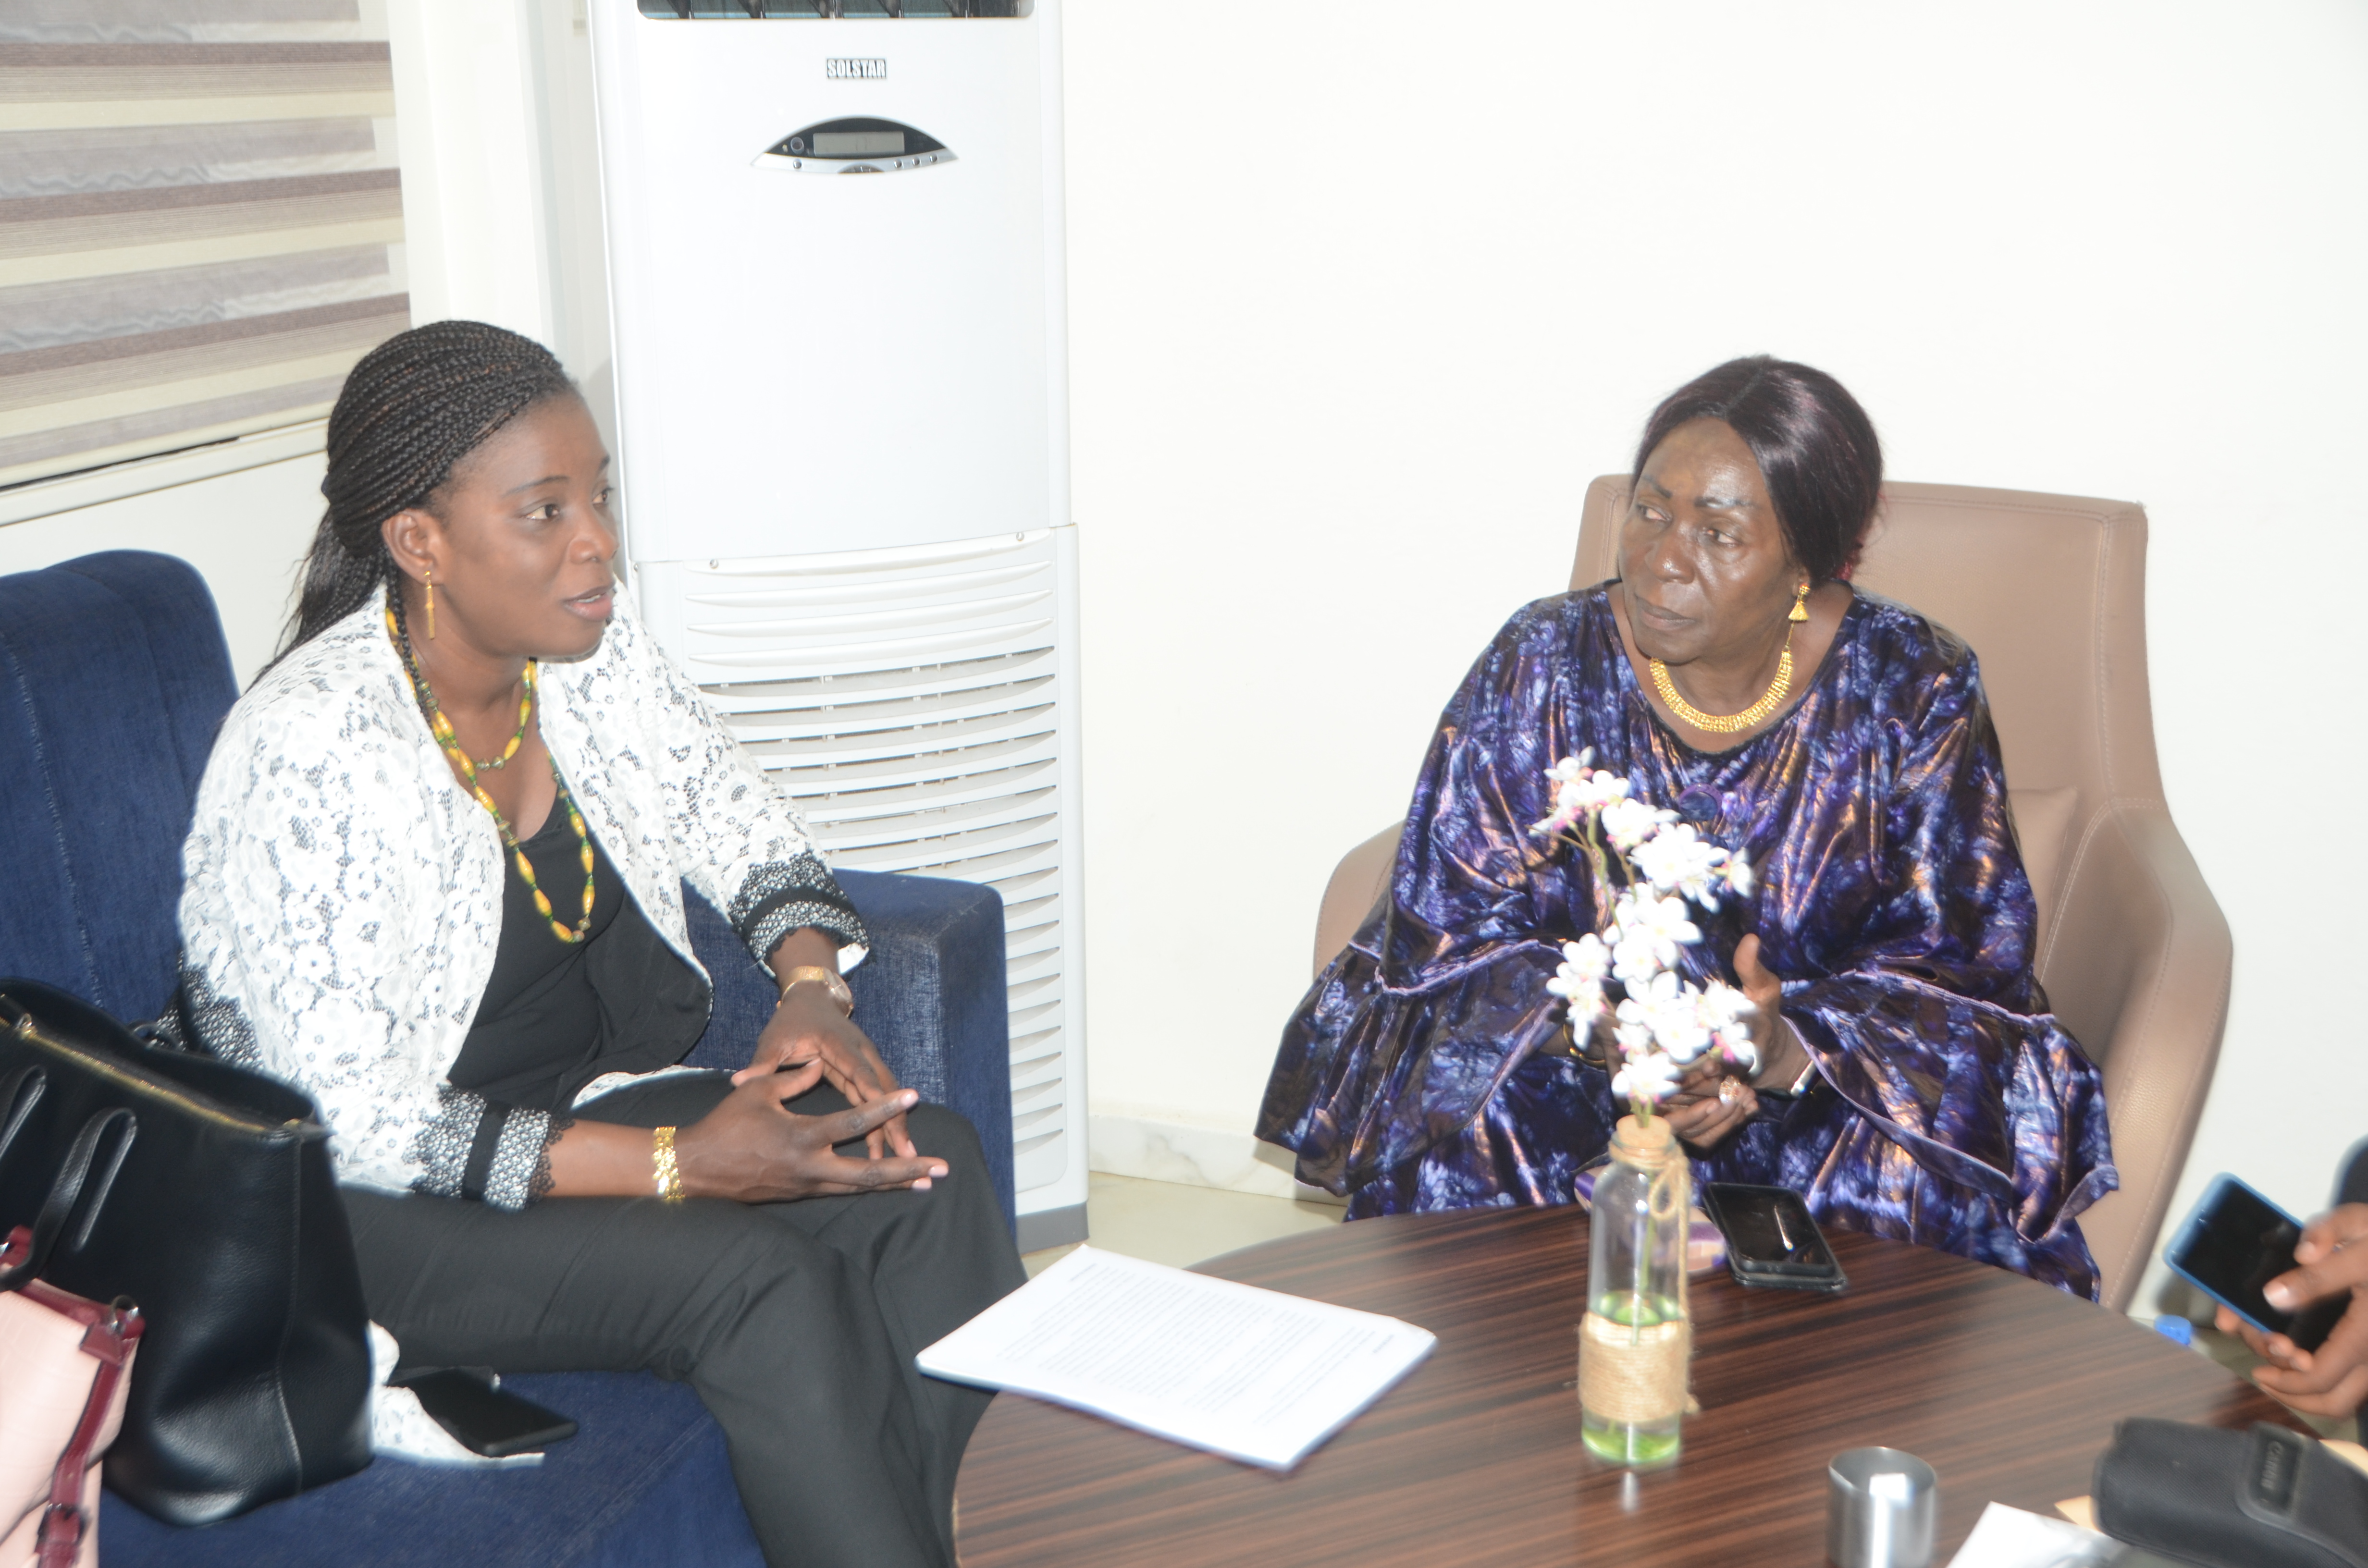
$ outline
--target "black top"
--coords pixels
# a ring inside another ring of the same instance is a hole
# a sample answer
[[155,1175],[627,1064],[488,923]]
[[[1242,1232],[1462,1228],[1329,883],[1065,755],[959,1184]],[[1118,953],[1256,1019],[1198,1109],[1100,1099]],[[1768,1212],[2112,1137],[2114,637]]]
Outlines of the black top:
[[[564,804],[555,802],[548,821],[522,846],[553,912],[545,918],[506,848],[502,921],[494,966],[468,1037],[447,1078],[454,1088],[476,1093],[484,1101],[465,1167],[460,1196],[481,1199],[513,1107],[551,1112],[550,1138],[565,1129],[575,1096],[593,1080],[610,1072],[647,1073],[682,1061],[707,1028],[712,994],[700,971],[668,946],[636,903],[595,835],[593,925],[581,943],[562,943],[551,927],[555,917],[572,928],[582,915],[583,871],[579,844]],[[536,1196],[548,1182],[547,1168],[536,1176]]]
[[502,922],[494,967],[467,1040],[449,1076],[453,1085],[498,1102],[558,1110],[561,1078],[597,1057],[607,1041],[603,1009],[587,971],[587,958],[626,912],[643,920],[598,841],[593,838],[595,905],[586,941],[564,944],[552,928],[554,917],[572,930],[582,916],[584,876],[579,843],[564,798],[555,801],[542,827],[520,846],[553,913],[543,917],[512,855],[506,853]]

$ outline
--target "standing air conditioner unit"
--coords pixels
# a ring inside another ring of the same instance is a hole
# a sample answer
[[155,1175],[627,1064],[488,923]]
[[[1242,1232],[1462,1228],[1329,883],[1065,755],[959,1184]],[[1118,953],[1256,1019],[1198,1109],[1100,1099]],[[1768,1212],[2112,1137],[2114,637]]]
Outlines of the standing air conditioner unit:
[[959,877],[996,885],[1007,909],[1016,1173],[1023,1248],[1082,1238],[1087,1186],[1078,918],[1076,548],[1068,522],[1058,0],[591,0],[628,553],[643,618],[753,751],[802,802],[823,846],[843,866]]

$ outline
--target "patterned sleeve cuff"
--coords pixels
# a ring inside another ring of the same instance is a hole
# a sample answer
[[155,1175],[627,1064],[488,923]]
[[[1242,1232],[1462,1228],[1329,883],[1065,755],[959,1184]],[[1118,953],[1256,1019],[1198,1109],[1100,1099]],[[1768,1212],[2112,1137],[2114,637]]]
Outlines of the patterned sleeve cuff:
[[414,1190],[436,1197],[462,1197],[472,1160],[487,1120],[506,1116],[505,1108],[493,1106],[480,1096],[447,1085],[440,1086],[438,1110],[415,1139],[408,1153],[422,1170],[411,1184]]
[[772,949],[790,932],[810,926],[830,933],[844,948],[869,949],[868,932],[835,878],[818,855],[807,851],[791,860],[762,863],[751,870],[729,910],[730,923],[758,962],[768,964]]
[[180,958],[179,988],[158,1024],[176,1048],[199,1051],[246,1069],[260,1071],[263,1067],[262,1054],[253,1027],[236,1002],[216,995],[203,971],[190,963],[185,952]]
[[554,1118],[548,1112],[510,1107],[489,1157],[482,1190],[482,1200],[496,1209],[518,1210],[548,1193],[551,1187],[550,1149],[564,1126],[554,1127]]
[[545,1112],[500,1104],[447,1085],[441,1091],[441,1110],[414,1144],[414,1153],[426,1168],[413,1183],[414,1189],[431,1195],[482,1201],[496,1209],[516,1211],[548,1193],[552,1186],[550,1147],[573,1121]]

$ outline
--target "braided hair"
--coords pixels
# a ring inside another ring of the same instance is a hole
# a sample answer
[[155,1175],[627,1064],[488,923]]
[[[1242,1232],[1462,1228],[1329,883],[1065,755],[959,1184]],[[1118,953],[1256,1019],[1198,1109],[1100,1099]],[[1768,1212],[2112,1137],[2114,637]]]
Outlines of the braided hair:
[[406,330],[374,347],[350,371],[326,425],[327,471],[320,487],[328,503],[305,563],[298,608],[279,659],[366,604],[381,581],[392,585],[396,570],[381,531],[384,520],[401,511],[429,506],[458,463],[507,423],[541,402],[578,392],[553,355],[528,337],[488,324],[450,319]]

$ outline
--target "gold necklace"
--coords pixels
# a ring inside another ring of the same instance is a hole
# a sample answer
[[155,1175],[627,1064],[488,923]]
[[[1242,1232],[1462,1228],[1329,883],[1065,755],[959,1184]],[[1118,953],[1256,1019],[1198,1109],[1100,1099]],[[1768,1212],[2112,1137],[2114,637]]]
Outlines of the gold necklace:
[[1713,715],[1694,708],[1677,691],[1664,662],[1656,657],[1648,658],[1648,665],[1655,690],[1665,706],[1687,725],[1703,733],[1727,734],[1754,727],[1778,710],[1789,693],[1794,665],[1791,651],[1792,630],[1788,624],[1786,640],[1774,677],[1767,691],[1750,706],[1732,715]]
[[[558,919],[511,824],[478,779],[479,766],[463,750],[411,653],[392,605],[386,614],[387,631],[402,659],[420,706],[429,717],[433,734],[476,801],[491,817],[539,911],[558,940],[571,946],[586,939],[592,923],[596,901],[595,856],[585,822],[571,797],[553,758],[548,758],[557,791],[553,810],[564,810],[579,843],[579,859],[586,875],[580,919],[573,929]],[[529,662],[525,678],[530,702],[534,689],[533,663]],[[515,754],[515,745],[503,760]]]

